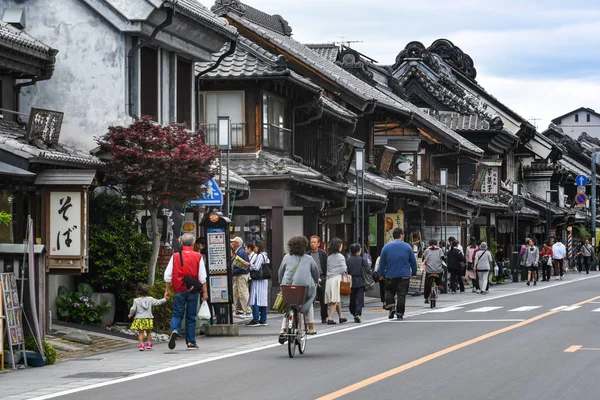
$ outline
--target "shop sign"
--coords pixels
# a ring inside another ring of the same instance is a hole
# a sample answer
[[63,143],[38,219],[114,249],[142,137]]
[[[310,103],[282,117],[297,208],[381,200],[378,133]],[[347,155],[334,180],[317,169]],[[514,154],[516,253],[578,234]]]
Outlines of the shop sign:
[[497,195],[499,192],[499,167],[487,167],[484,179],[481,188],[481,194],[486,195]]
[[384,232],[384,238],[385,244],[390,243],[393,239],[392,233],[395,228],[400,228],[404,229],[404,215],[403,210],[399,210],[394,214],[385,214],[384,227],[385,231]]

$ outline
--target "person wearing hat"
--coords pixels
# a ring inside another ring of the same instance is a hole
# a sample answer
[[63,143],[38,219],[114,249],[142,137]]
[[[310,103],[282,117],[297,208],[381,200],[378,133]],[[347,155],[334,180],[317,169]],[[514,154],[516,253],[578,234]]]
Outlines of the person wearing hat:
[[[248,306],[249,294],[249,270],[233,264],[232,276],[234,281],[233,286],[233,304],[236,309],[235,314],[236,315],[243,318],[248,318],[252,316],[252,309]],[[237,236],[230,240],[234,260],[238,256],[244,261],[248,263],[249,259],[247,252],[244,249],[244,243],[241,237]]]

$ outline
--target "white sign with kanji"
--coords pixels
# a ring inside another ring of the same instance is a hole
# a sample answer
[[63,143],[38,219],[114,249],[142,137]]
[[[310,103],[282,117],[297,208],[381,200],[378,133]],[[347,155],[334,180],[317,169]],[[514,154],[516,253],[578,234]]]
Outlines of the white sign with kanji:
[[481,194],[490,195],[497,195],[499,192],[499,167],[491,167],[487,167],[487,168],[484,180],[481,187]]
[[80,256],[82,247],[81,238],[82,223],[81,219],[82,207],[82,196],[81,192],[50,192],[50,256]]

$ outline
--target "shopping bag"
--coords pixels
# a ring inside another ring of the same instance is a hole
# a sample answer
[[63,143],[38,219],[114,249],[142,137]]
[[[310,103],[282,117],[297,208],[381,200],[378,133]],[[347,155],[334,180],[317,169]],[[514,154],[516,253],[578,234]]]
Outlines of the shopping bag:
[[200,307],[198,314],[198,318],[202,321],[206,322],[210,322],[211,316],[209,307],[207,301],[203,301]]
[[280,291],[277,296],[275,300],[273,305],[273,309],[280,313],[285,313],[286,311],[287,305],[284,303],[283,298],[282,292]]
[[375,282],[372,275],[371,271],[367,269],[367,268],[363,266],[362,270],[364,283],[365,285],[365,290],[371,290],[374,286]]

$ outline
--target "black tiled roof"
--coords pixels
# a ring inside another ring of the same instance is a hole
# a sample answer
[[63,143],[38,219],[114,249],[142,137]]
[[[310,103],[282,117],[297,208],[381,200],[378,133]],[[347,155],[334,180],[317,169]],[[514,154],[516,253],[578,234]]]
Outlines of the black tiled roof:
[[[470,196],[468,192],[462,189],[455,187],[448,187],[447,190],[448,197],[457,200],[473,207],[481,207],[482,209],[503,210],[507,210],[509,206],[499,201],[494,201],[497,197],[492,198],[488,197],[478,197]],[[437,193],[443,193],[444,189],[440,186],[427,183],[423,183],[423,186]]]
[[230,38],[235,38],[237,34],[237,30],[233,26],[229,25],[225,19],[218,17],[197,0],[166,0],[165,3],[172,3],[175,7],[176,11],[213,28],[217,28],[220,33],[225,33]]
[[36,52],[38,57],[46,59],[51,56],[51,48],[28,34],[24,31],[18,29],[5,22],[0,21],[0,41],[5,42],[9,42],[15,46],[22,49],[27,49]]
[[50,146],[31,144],[25,140],[25,130],[15,123],[0,120],[0,149],[32,162],[45,160],[46,163],[67,164],[78,166],[93,166],[98,167],[102,165],[101,160],[90,154],[62,144]]
[[271,15],[242,3],[238,0],[216,0],[215,5],[211,7],[211,11],[220,15],[230,12],[235,13],[261,26],[286,36],[291,36],[292,30],[287,21],[280,15]]
[[338,46],[332,43],[330,44],[306,44],[305,46],[309,48],[318,54],[322,57],[327,59],[332,62],[337,62],[338,56],[340,50]]
[[347,189],[347,185],[335,182],[326,176],[315,170],[286,157],[277,156],[264,151],[256,153],[231,153],[229,162],[230,170],[235,172],[250,182],[255,181],[260,181],[266,178],[285,179],[333,191],[346,193]]

